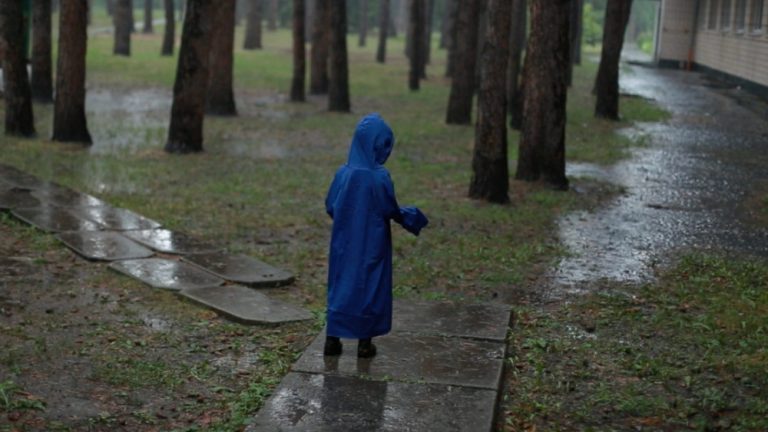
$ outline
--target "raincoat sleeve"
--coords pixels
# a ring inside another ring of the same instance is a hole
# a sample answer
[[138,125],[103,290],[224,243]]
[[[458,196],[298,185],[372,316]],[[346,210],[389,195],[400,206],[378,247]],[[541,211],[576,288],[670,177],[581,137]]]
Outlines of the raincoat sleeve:
[[414,235],[418,236],[421,230],[428,224],[428,220],[424,214],[416,207],[400,207],[396,200],[394,186],[388,173],[385,173],[381,178],[383,194],[382,199],[385,218],[391,219],[398,223],[405,229]]
[[334,216],[334,203],[338,194],[338,188],[339,176],[337,172],[327,194],[325,201],[326,212],[332,220]]

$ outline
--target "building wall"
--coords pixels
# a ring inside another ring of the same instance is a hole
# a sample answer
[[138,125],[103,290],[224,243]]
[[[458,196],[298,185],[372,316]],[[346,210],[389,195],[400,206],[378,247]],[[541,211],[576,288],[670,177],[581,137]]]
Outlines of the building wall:
[[658,40],[657,60],[664,63],[677,62],[684,62],[688,60],[689,53],[691,46],[692,33],[694,29],[695,7],[695,0],[664,0],[662,4]]
[[[695,63],[764,86],[768,86],[768,1],[764,1],[763,7],[762,26],[760,31],[754,31],[749,27],[750,20],[751,0],[746,1],[747,9],[746,25],[744,29],[737,29],[734,24],[736,1],[731,0],[731,23],[721,23],[722,13],[717,13],[718,21],[716,28],[710,28],[708,21],[698,26],[695,48]],[[723,1],[702,0],[702,5],[705,9],[705,16],[709,17],[709,8],[715,3],[720,7]]]

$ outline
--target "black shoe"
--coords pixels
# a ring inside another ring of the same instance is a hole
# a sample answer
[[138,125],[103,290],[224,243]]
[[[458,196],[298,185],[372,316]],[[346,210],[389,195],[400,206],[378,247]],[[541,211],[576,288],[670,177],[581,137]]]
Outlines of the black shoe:
[[339,356],[342,352],[343,346],[339,338],[331,336],[327,336],[326,339],[324,349],[324,356]]
[[357,356],[360,358],[370,358],[375,356],[377,352],[376,346],[372,342],[371,337],[366,339],[360,339],[358,345],[358,349]]

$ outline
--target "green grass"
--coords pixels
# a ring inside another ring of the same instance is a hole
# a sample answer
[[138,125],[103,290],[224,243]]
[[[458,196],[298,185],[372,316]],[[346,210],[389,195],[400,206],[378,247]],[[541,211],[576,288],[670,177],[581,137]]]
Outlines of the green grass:
[[722,257],[692,255],[684,258],[677,266],[666,273],[658,284],[591,294],[553,312],[531,309],[521,312],[518,329],[513,335],[511,391],[506,407],[509,430],[518,430],[535,425],[556,429],[601,430],[646,427],[656,430],[695,429],[766,430],[768,423],[768,268],[764,262],[740,261]]

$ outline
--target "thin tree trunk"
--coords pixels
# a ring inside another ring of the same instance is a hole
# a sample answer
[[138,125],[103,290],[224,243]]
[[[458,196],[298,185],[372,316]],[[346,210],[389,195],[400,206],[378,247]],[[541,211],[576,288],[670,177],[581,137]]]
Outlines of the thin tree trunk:
[[[424,65],[431,63],[431,38],[433,30],[433,19],[435,4],[435,0],[425,0],[424,11],[424,22],[423,26],[424,30],[423,60]],[[426,78],[425,72],[422,78]],[[424,73],[427,68],[424,67]]]
[[144,22],[143,33],[148,34],[153,33],[153,18],[152,14],[153,10],[153,0],[145,0],[144,5]]
[[508,109],[510,113],[510,127],[518,130],[522,127],[523,115],[523,88],[520,77],[520,73],[522,64],[522,55],[525,48],[527,19],[527,0],[512,0],[512,22],[510,34],[510,41],[509,60],[507,80]]
[[330,12],[331,0],[316,0],[316,6],[314,26],[310,56],[310,94],[327,94],[329,85],[328,68],[329,49],[331,28],[330,17]]
[[114,27],[115,27],[114,36],[114,45],[113,54],[120,55],[130,56],[130,52],[132,16],[132,0],[116,0],[115,11],[113,15]]
[[390,4],[389,0],[380,0],[379,23],[379,37],[376,58],[377,62],[382,63],[386,63],[386,54],[387,36],[390,19],[389,13],[390,9]]
[[447,111],[446,122],[450,124],[471,124],[471,119],[473,95],[475,86],[478,38],[479,4],[479,0],[462,0],[459,4],[459,8],[456,33],[455,64]]
[[273,31],[277,30],[278,6],[278,0],[270,0],[269,6],[270,6],[268,18],[268,30]]
[[445,76],[448,77],[452,77],[455,66],[457,43],[457,26],[459,9],[459,0],[448,0],[446,6],[445,24],[446,30],[446,42],[447,56]]
[[235,0],[217,0],[216,5],[210,52],[210,68],[207,98],[206,113],[215,115],[228,116],[235,116],[237,113],[233,89],[233,62],[235,15]]
[[531,5],[531,27],[524,69],[525,94],[524,109],[524,120],[519,145],[519,153],[516,179],[531,181],[541,180],[563,190],[567,189],[568,181],[565,175],[565,134],[567,91],[567,72],[570,54],[569,31],[570,0],[532,0]]
[[497,203],[505,203],[509,201],[508,194],[509,183],[506,120],[506,98],[507,66],[512,3],[508,0],[490,0],[488,5],[489,19],[482,49],[481,66],[481,82],[478,97],[478,120],[476,124],[475,143],[472,166],[473,174],[469,190],[469,197]]
[[61,1],[59,17],[59,36],[56,75],[56,89],[54,103],[54,111],[52,140],[64,142],[78,142],[90,145],[92,141],[87,126],[85,111],[85,90],[87,35],[86,23],[87,19],[87,8],[84,0]]
[[606,8],[602,51],[600,64],[595,84],[596,101],[595,116],[615,120],[619,120],[619,66],[625,31],[630,14],[632,0],[608,0]]
[[52,102],[53,98],[52,65],[51,4],[51,0],[35,0],[32,5],[33,7],[33,37],[31,65],[32,63],[31,88],[32,96],[35,100],[43,102]]
[[203,150],[203,124],[207,86],[209,78],[209,62],[212,33],[212,21],[216,6],[213,0],[188,0],[184,21],[177,70],[173,92],[173,99],[168,139],[164,149],[170,153],[180,153],[199,152]]
[[293,76],[291,88],[291,101],[300,102],[305,101],[305,87],[306,65],[305,42],[305,0],[293,0]]
[[359,32],[358,45],[360,47],[366,47],[366,40],[368,29],[368,0],[360,0],[359,21],[358,28]]
[[423,66],[424,44],[425,40],[424,35],[424,15],[425,9],[424,0],[410,0],[410,8],[409,19],[410,21],[408,38],[411,42],[410,51],[409,90],[418,90]]
[[349,112],[351,107],[349,92],[347,47],[346,40],[347,29],[346,14],[346,0],[332,0],[330,10],[330,20],[331,26],[330,34],[329,61],[329,87],[328,85],[329,107],[329,111],[345,112]]
[[21,1],[0,1],[0,12],[2,43],[6,47],[2,64],[3,72],[5,107],[5,134],[10,135],[31,137],[35,135],[35,130],[32,106],[30,85],[26,65],[26,56],[23,48],[25,28]]
[[161,54],[165,56],[172,56],[174,52],[175,36],[175,13],[174,0],[164,0],[165,18],[165,25],[162,48]]
[[262,33],[262,0],[250,0],[250,5],[246,21],[246,31],[243,48],[247,50],[258,49],[262,49],[262,43],[261,39]]

